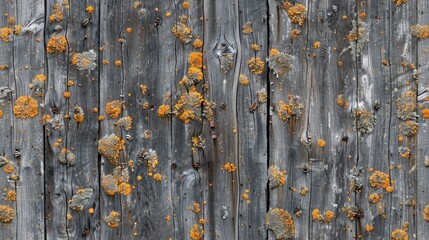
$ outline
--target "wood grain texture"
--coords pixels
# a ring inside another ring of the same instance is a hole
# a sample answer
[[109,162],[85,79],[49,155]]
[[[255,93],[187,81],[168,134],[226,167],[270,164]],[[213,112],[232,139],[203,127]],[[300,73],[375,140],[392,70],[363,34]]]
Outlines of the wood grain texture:
[[[5,0],[0,5],[0,157],[9,159],[0,171],[0,209],[9,206],[14,210],[14,219],[9,223],[2,222],[4,213],[0,212],[0,239],[276,239],[275,231],[268,229],[267,212],[276,208],[285,209],[294,221],[294,239],[391,239],[394,234],[402,231],[410,239],[429,239],[429,205],[427,184],[429,163],[428,142],[428,36],[417,37],[412,26],[429,24],[428,2],[420,0],[288,0],[170,0],[166,1],[102,0],[71,1],[43,0]],[[100,152],[100,140],[113,133],[123,141],[124,148],[119,150],[116,165]],[[13,111],[20,96],[30,96],[37,101],[38,114],[31,118],[18,118]],[[270,64],[277,52],[291,57],[291,70],[278,75]],[[112,197],[103,189],[101,178],[118,173],[119,168],[124,171],[115,177],[118,190]],[[80,210],[71,209],[72,199],[88,187],[94,192]],[[285,185],[272,186],[270,170],[273,166],[286,173]],[[41,96],[30,85],[39,73],[47,77],[41,86]],[[108,103],[116,100],[122,103],[117,116],[109,115]],[[262,72],[255,72],[249,61],[258,57],[263,65]],[[389,178],[377,186],[371,178],[380,172]],[[105,221],[113,210],[119,214],[117,225]],[[407,129],[409,118],[418,123],[418,130]],[[61,159],[75,156],[76,164],[62,164]],[[156,151],[156,162],[149,162],[146,154],[150,151]],[[66,44],[51,44],[56,37],[64,37]],[[185,83],[186,79],[197,78],[192,72],[201,71],[200,79]],[[132,119],[129,127],[120,124],[126,116]],[[211,115],[206,112],[209,103],[216,104]],[[404,95],[410,107],[404,111]],[[189,110],[185,119],[181,114],[182,109]],[[163,117],[161,107],[170,108]],[[293,20],[302,16],[301,23]]]

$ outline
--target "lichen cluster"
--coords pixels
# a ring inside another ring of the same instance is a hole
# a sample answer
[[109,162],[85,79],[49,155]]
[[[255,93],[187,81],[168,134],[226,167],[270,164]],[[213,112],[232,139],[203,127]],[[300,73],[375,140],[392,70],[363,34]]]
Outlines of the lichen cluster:
[[419,39],[425,39],[429,37],[429,25],[425,24],[424,25],[416,24],[411,27],[411,35]]
[[67,40],[65,36],[61,35],[55,35],[51,37],[47,45],[47,52],[51,54],[65,52],[67,48]]
[[37,101],[29,96],[22,96],[17,99],[13,108],[14,114],[16,118],[20,119],[33,118],[38,115],[38,105]]
[[281,171],[277,166],[271,165],[268,169],[268,176],[269,184],[270,188],[274,188],[284,186],[286,183],[286,171]]
[[294,237],[295,235],[295,227],[294,222],[291,215],[285,210],[277,208],[274,208],[269,211],[266,215],[266,219],[265,223],[268,230],[273,231],[275,238],[279,240],[289,239]]
[[72,198],[69,202],[69,207],[74,210],[80,211],[84,209],[84,207],[88,204],[91,199],[93,195],[93,189],[91,188],[86,188],[84,189],[78,189],[77,192]]
[[192,41],[193,37],[192,33],[190,28],[186,23],[188,19],[186,16],[183,15],[179,17],[181,21],[177,23],[173,26],[172,31],[173,35],[177,37],[182,43],[187,44]]
[[293,60],[292,56],[284,52],[281,52],[277,49],[271,49],[270,52],[269,58],[267,59],[268,63],[268,67],[273,71],[273,73],[278,77],[284,74],[283,73],[291,71],[293,66],[292,64]]
[[114,228],[118,228],[120,225],[120,221],[121,221],[120,217],[120,213],[113,210],[112,210],[110,214],[102,219],[104,220],[104,221],[109,227]]
[[0,205],[0,222],[3,223],[9,223],[14,219],[15,215],[13,208],[7,205]]
[[297,24],[300,26],[304,24],[306,19],[307,10],[305,6],[301,4],[297,4],[293,5],[288,1],[285,1],[283,5],[283,7],[287,12],[288,15],[290,19],[293,24]]
[[74,53],[71,61],[72,65],[76,66],[80,71],[87,70],[94,70],[97,66],[96,62],[97,60],[97,54],[91,49],[90,51],[86,52],[78,53]]
[[299,96],[289,95],[288,97],[290,102],[286,103],[282,101],[279,101],[278,106],[279,104],[278,114],[279,118],[285,122],[289,122],[292,117],[298,119],[300,118],[302,114],[302,110],[304,107]]
[[76,164],[76,158],[74,154],[69,150],[65,148],[63,148],[58,155],[58,161],[62,164],[68,166],[72,166]]
[[369,31],[368,26],[365,22],[359,21],[360,22],[353,21],[352,24],[352,29],[349,33],[347,37],[350,45],[347,47],[351,49],[351,53],[353,56],[357,55],[361,53],[365,45],[369,40]]
[[355,112],[354,116],[356,120],[354,124],[356,130],[363,133],[370,134],[373,132],[376,122],[376,118],[371,111],[361,108],[359,108],[355,110]]
[[29,85],[29,88],[32,90],[35,97],[43,97],[44,95],[44,86],[46,82],[46,76],[42,74],[38,74],[40,75],[36,75],[32,81]]
[[417,110],[417,105],[415,100],[416,98],[416,92],[411,90],[401,95],[401,97],[396,100],[397,106],[397,115],[400,121],[399,128],[401,133],[407,136],[413,136],[417,134],[418,128],[417,117],[418,119]]
[[98,152],[109,161],[112,165],[116,166],[120,163],[119,162],[120,151],[124,149],[124,147],[125,141],[119,137],[114,134],[112,134],[104,137],[98,141]]

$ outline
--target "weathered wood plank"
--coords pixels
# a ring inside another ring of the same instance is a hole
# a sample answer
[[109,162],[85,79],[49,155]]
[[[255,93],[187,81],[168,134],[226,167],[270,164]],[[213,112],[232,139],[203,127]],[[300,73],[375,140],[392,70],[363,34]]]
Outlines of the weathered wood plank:
[[[238,84],[237,95],[237,106],[238,150],[239,154],[238,163],[239,178],[238,179],[240,189],[237,193],[239,197],[239,223],[238,239],[267,239],[267,234],[264,215],[267,209],[267,191],[268,147],[267,122],[269,112],[268,103],[269,90],[268,78],[268,74],[256,75],[250,72],[247,63],[248,60],[256,56],[261,56],[263,60],[268,51],[268,3],[265,1],[238,1],[239,21],[239,25],[241,48],[237,50],[241,52],[240,73],[249,78],[249,85]],[[243,27],[250,22],[251,22],[253,32],[249,34],[243,33]],[[259,51],[252,50],[252,44],[257,44]],[[253,104],[257,104],[257,108],[253,110],[249,110]],[[261,94],[267,94],[266,99],[263,95],[258,99],[258,91]]]

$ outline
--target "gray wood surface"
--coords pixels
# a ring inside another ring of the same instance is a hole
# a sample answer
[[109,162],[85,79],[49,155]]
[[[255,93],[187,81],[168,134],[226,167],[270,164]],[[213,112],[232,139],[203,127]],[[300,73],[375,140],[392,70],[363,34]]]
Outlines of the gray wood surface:
[[[285,239],[278,236],[286,227],[282,221],[265,215],[283,209],[291,215],[294,224],[293,239],[429,239],[428,165],[429,97],[428,66],[429,35],[419,39],[412,31],[414,24],[429,25],[429,3],[421,0],[369,0],[365,1],[317,0],[296,1],[270,0],[170,0],[166,1],[96,0],[76,1],[21,0],[1,2],[0,9],[0,162],[7,159],[0,172],[0,239]],[[29,96],[37,102],[37,115],[21,118],[14,109],[22,96]],[[271,65],[276,51],[292,58],[290,69],[278,76]],[[274,167],[286,172],[284,186],[274,186],[270,169]],[[108,195],[102,181],[106,175],[113,175],[117,192]],[[114,134],[124,147],[102,146],[103,139]],[[116,100],[122,103],[115,117],[109,113],[109,103]],[[252,58],[259,58],[264,66],[258,74],[249,63]],[[47,76],[38,89],[29,86],[39,74]],[[390,179],[381,181],[378,189],[371,178],[381,172]],[[302,23],[292,21],[302,3]],[[6,223],[4,209],[13,210],[13,220]],[[51,40],[63,36],[67,43],[53,46]],[[77,201],[84,190],[93,192],[87,199]],[[133,120],[130,126],[121,124],[128,116]],[[106,155],[106,150],[117,154],[113,160]],[[161,116],[160,106],[171,108]],[[234,164],[236,168],[229,172],[226,164]],[[73,159],[75,163],[65,164],[60,161]],[[191,75],[191,71],[201,71],[201,76]],[[117,222],[108,222],[117,212]],[[409,130],[413,123],[418,123],[418,128]],[[404,98],[410,107],[404,110]],[[408,237],[397,237],[400,232]],[[289,120],[281,117],[290,114]]]

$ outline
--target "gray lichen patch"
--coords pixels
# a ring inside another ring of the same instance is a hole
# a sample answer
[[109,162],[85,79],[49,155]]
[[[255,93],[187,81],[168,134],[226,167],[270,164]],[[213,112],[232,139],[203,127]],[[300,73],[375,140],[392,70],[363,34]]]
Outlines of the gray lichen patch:
[[376,118],[371,111],[364,109],[359,108],[355,110],[355,112],[354,116],[356,120],[354,124],[354,128],[358,131],[363,133],[370,134],[373,132],[376,122]]
[[285,185],[286,181],[286,171],[282,171],[276,166],[273,165],[268,168],[268,176],[269,184],[270,188],[274,188]]
[[105,175],[101,177],[101,186],[107,195],[112,196],[118,191],[118,180],[112,175]]
[[69,207],[72,209],[79,211],[83,210],[84,208],[88,203],[92,197],[93,195],[93,189],[91,188],[88,188],[84,189],[79,189],[75,195],[74,194],[72,198],[69,202]]
[[110,227],[112,228],[116,228],[119,227],[120,223],[120,214],[118,212],[112,211],[109,215],[103,218],[104,222]]
[[98,145],[98,152],[109,161],[112,165],[117,166],[119,163],[119,159],[120,153],[124,148],[125,140],[122,139],[114,134],[112,134],[106,136],[99,140]]
[[401,157],[405,158],[409,158],[411,154],[411,152],[410,148],[401,146],[402,147],[398,147],[398,151]]
[[279,101],[279,107],[278,114],[279,118],[285,122],[289,122],[289,121],[293,116],[297,119],[299,119],[302,115],[302,110],[305,106],[301,103],[301,99],[299,96],[293,95],[289,95],[288,97],[290,102],[286,103],[282,101]]
[[76,66],[80,71],[87,70],[94,70],[97,66],[96,62],[97,60],[97,54],[91,49],[90,51],[86,52],[79,53],[75,53],[72,58],[72,64]]
[[68,166],[72,166],[76,164],[76,158],[74,154],[69,150],[65,148],[63,148],[58,156],[58,159],[61,164]]
[[343,51],[343,52],[348,49],[351,49],[351,54],[354,55],[359,55],[362,51],[365,46],[365,45],[369,40],[369,32],[368,25],[364,22],[358,21],[360,22],[353,21],[352,24],[352,29],[349,33],[347,37],[347,38],[349,42],[349,47]]
[[218,49],[217,48],[216,54],[220,62],[221,69],[225,72],[225,73],[233,68],[233,57],[235,53],[235,50],[229,45],[225,43],[222,43]]
[[125,166],[116,166],[113,172],[113,177],[118,180],[119,184],[121,182],[128,182],[130,177],[129,176],[129,172],[127,167]]
[[132,118],[130,116],[126,116],[121,118],[115,123],[116,126],[123,127],[126,131],[127,129],[127,131],[131,129],[132,125]]
[[401,95],[401,97],[397,99],[397,114],[400,121],[399,128],[401,133],[407,136],[413,136],[417,133],[418,129],[418,125],[417,120],[418,116],[417,113],[416,92],[411,90]]
[[283,73],[291,71],[293,67],[292,62],[293,64],[293,57],[290,55],[284,52],[280,52],[280,51],[276,49],[272,49],[271,48],[270,53],[268,60],[267,58],[268,66],[273,72],[276,76],[277,78],[283,74]]
[[267,96],[268,98],[267,92],[265,88],[261,88],[263,89],[257,91],[256,93],[258,101],[260,104],[268,102],[267,101]]
[[29,88],[32,90],[35,97],[42,97],[44,94],[44,86],[46,81],[46,77],[44,75],[40,74],[41,75],[36,75],[35,77],[29,85]]
[[193,40],[193,36],[190,27],[185,24],[187,21],[187,17],[183,15],[179,17],[181,21],[177,23],[173,26],[172,31],[173,35],[181,41],[182,43],[187,44]]
[[294,222],[291,215],[285,210],[277,208],[274,208],[269,211],[266,215],[266,225],[267,229],[273,231],[274,235],[277,240],[292,239],[295,235],[295,229]]

